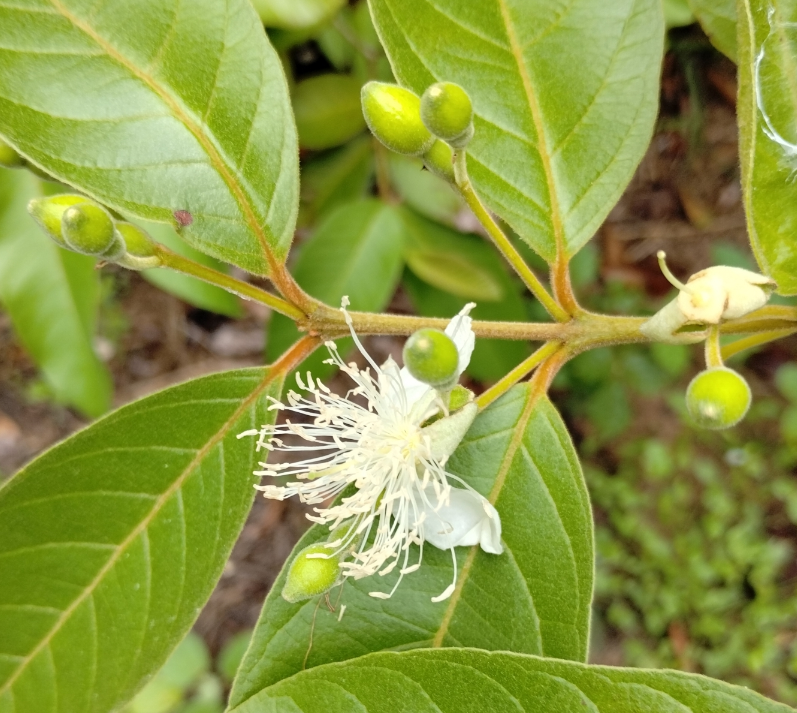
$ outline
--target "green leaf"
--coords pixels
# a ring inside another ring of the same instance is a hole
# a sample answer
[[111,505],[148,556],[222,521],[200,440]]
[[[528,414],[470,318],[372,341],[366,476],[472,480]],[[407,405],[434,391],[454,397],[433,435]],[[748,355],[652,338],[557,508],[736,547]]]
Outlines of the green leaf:
[[367,190],[370,185],[374,170],[372,140],[370,136],[363,136],[338,149],[316,157],[302,167],[301,202],[299,221],[300,227],[314,226],[317,221],[339,205],[364,198]]
[[559,253],[570,257],[591,238],[630,180],[649,143],[658,109],[659,77],[664,31],[661,4],[658,0],[619,0],[607,3],[583,0],[554,5],[546,0],[484,0],[476,4],[452,0],[370,0],[375,22],[399,81],[420,94],[434,81],[459,82],[471,95],[474,107],[475,136],[468,148],[468,166],[473,182],[491,209],[501,217],[550,263]]
[[736,4],[735,0],[689,0],[689,4],[696,18],[714,46],[733,61],[737,62],[737,23]]
[[[231,317],[240,317],[243,313],[238,297],[221,288],[185,274],[171,270],[159,268],[141,271],[142,276],[148,281],[168,293],[174,295],[195,307]],[[165,245],[175,252],[202,264],[222,272],[228,271],[226,265],[192,248],[179,237],[172,227],[163,224],[139,221],[154,240]]]
[[409,268],[420,278],[431,285],[459,297],[480,302],[498,302],[509,292],[500,278],[501,271],[492,270],[483,264],[484,249],[472,250],[473,241],[450,229],[416,215],[409,211],[404,211],[402,215],[407,230],[405,256]]
[[195,248],[263,275],[286,257],[292,238],[298,201],[298,152],[288,92],[281,64],[248,0],[198,0],[187,4],[174,0],[110,0],[98,6],[79,0],[32,0],[22,3],[0,0],[0,132],[17,150],[52,175],[127,215],[174,224],[173,211],[186,210],[194,219],[181,233]]
[[360,83],[352,77],[339,74],[326,74],[301,81],[294,87],[293,104],[301,148],[321,150],[337,146],[345,143],[364,130],[365,122],[361,107],[360,96]]
[[695,22],[695,18],[689,4],[688,0],[664,0],[663,6],[666,29],[677,27],[687,26]]
[[778,283],[778,293],[785,295],[797,295],[797,244],[794,237],[797,230],[797,206],[794,200],[794,173],[797,168],[797,85],[794,80],[797,75],[797,27],[793,24],[797,19],[797,0],[772,0],[767,3],[752,3],[748,0],[739,0],[739,94],[737,108],[739,119],[742,184],[748,231],[753,251],[761,269]]
[[310,28],[321,23],[330,18],[345,4],[345,0],[252,0],[252,3],[266,26],[292,30]]
[[698,675],[667,670],[624,669],[619,667],[595,666],[509,653],[493,653],[462,649],[373,654],[345,664],[333,664],[306,671],[268,688],[233,710],[237,713],[288,711],[292,713],[326,713],[330,711],[357,711],[361,713],[392,713],[398,710],[420,713],[482,713],[486,711],[493,713],[576,713],[787,713],[795,709],[767,699],[751,690]]
[[274,419],[264,397],[279,397],[282,375],[258,367],[213,375],[182,384],[124,407],[40,456],[0,489],[0,699],[1,713],[31,711],[105,713],[124,703],[161,664],[191,626],[218,579],[251,505],[256,458],[253,440],[238,440],[235,435]]
[[38,181],[26,172],[0,169],[0,302],[11,318],[15,331],[25,348],[39,367],[58,400],[77,408],[88,416],[97,417],[110,407],[112,385],[110,374],[95,354],[92,346],[99,298],[99,282],[94,259],[61,249],[33,222],[26,210],[27,201],[39,194]]
[[464,202],[445,180],[425,169],[420,159],[391,153],[389,157],[390,174],[394,187],[404,202],[416,211],[433,220],[451,225],[455,223],[456,218],[464,210]]
[[[394,293],[401,275],[403,244],[403,226],[398,209],[375,199],[366,199],[341,206],[328,216],[315,233],[300,249],[291,272],[299,285],[312,296],[330,305],[339,305],[343,296],[348,296],[353,310],[380,311],[386,307]],[[300,334],[293,321],[275,312],[270,321],[266,345],[266,354],[269,361],[274,359],[299,338]],[[302,370],[310,370],[314,376],[322,378],[334,371],[334,367],[322,363],[328,356],[325,349],[319,349],[302,364]],[[339,341],[339,349],[344,356],[351,348],[351,339]]]
[[[391,599],[380,600],[367,596],[373,590],[389,591],[399,573],[348,582],[330,598],[347,606],[342,619],[313,600],[291,605],[279,596],[286,576],[284,569],[269,595],[231,693],[230,705],[234,708],[264,689],[307,668],[358,657],[379,650],[462,645],[495,650],[509,650],[577,660],[586,659],[593,577],[592,515],[581,469],[565,427],[554,407],[544,396],[535,401],[527,384],[516,387],[480,415],[446,467],[494,502],[502,518],[504,555],[485,554],[479,547],[457,548],[458,572],[457,588],[450,599],[436,604],[430,601],[450,584],[453,574],[451,554],[426,545],[420,570],[406,576]],[[294,552],[329,533],[315,525],[298,544]],[[392,710],[400,710],[399,704],[391,700]]]

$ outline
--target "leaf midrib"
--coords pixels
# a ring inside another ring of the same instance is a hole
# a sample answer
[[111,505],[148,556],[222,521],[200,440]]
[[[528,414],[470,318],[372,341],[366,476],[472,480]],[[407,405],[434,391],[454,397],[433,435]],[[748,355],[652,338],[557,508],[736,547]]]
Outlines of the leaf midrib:
[[52,640],[57,633],[69,620],[78,607],[93,593],[126,550],[149,525],[169,500],[180,488],[207,455],[226,435],[231,426],[274,380],[280,376],[279,372],[266,368],[264,377],[229,418],[197,453],[183,471],[155,502],[151,510],[121,543],[117,547],[116,551],[102,567],[94,578],[67,608],[63,612],[40,642],[26,655],[22,658],[20,665],[0,688],[0,696],[11,690],[13,684],[27,667]]
[[279,263],[270,248],[265,228],[261,225],[246,193],[236,180],[218,148],[174,97],[150,75],[137,67],[107,41],[88,23],[81,20],[74,15],[62,4],[61,0],[49,0],[53,7],[66,19],[96,42],[110,57],[143,82],[164,102],[174,115],[192,134],[207,154],[211,164],[223,179],[240,209],[250,230],[257,240],[268,263],[270,274],[276,273],[279,268]]

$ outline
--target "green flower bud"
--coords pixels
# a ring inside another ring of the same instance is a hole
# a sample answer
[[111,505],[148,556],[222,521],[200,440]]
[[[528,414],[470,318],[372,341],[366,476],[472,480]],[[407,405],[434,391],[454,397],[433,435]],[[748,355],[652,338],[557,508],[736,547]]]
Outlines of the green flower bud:
[[123,241],[125,248],[125,253],[116,260],[121,265],[130,269],[139,270],[158,267],[162,265],[163,261],[157,251],[157,243],[142,229],[135,225],[125,222],[116,222],[116,229]]
[[32,199],[28,204],[28,211],[35,220],[52,239],[63,247],[69,247],[62,236],[61,225],[61,220],[64,213],[69,207],[86,202],[86,196],[65,194],[48,197]]
[[420,381],[437,388],[451,387],[456,379],[459,362],[459,356],[456,346],[449,336],[443,332],[432,328],[425,328],[415,332],[406,342],[403,351],[404,363],[411,375]]
[[288,602],[293,603],[315,597],[328,591],[337,583],[340,576],[340,565],[338,555],[333,556],[334,550],[322,544],[313,544],[300,551],[290,566],[282,593],[282,597]]
[[441,82],[432,85],[426,89],[421,99],[421,116],[424,124],[433,134],[458,149],[464,148],[471,139],[474,132],[472,119],[473,115],[472,103],[468,94],[461,86],[450,82]]
[[710,429],[722,429],[731,427],[740,422],[749,409],[752,399],[750,387],[741,375],[726,367],[714,367],[701,372],[695,376],[688,386],[686,394],[686,402],[689,413],[699,426]]
[[15,149],[0,139],[0,167],[11,168],[19,168],[25,165],[25,160]]
[[99,257],[115,260],[124,253],[124,244],[122,238],[115,230],[113,219],[105,209],[95,203],[85,202],[68,207],[64,212],[61,219],[61,231],[64,239],[69,247],[78,252]]
[[361,91],[361,98],[364,115],[369,128],[381,143],[397,153],[409,155],[421,155],[430,149],[435,139],[422,122],[420,112],[420,99],[411,91],[396,85],[372,81],[364,85]]
[[425,165],[431,172],[452,183],[456,182],[453,165],[453,152],[450,146],[443,141],[436,139],[431,148],[422,157]]

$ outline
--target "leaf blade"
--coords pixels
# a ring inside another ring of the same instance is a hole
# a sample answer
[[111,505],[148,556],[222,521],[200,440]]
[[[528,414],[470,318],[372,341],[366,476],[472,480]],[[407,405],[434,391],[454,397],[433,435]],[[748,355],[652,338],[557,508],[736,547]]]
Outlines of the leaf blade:
[[172,224],[174,210],[189,210],[194,220],[182,233],[192,246],[257,273],[268,273],[285,258],[292,238],[298,199],[298,149],[285,80],[276,54],[267,42],[254,10],[243,0],[208,1],[183,8],[177,0],[131,4],[116,0],[94,12],[78,0],[37,0],[26,7],[0,3],[0,134],[20,151],[51,174],[124,213]]
[[0,489],[0,505],[4,526],[0,538],[0,649],[11,664],[0,669],[0,710],[39,709],[48,690],[53,694],[52,711],[84,710],[91,713],[110,710],[126,700],[159,665],[190,626],[213,587],[246,516],[253,494],[251,472],[255,459],[253,448],[236,440],[235,434],[268,420],[261,395],[279,395],[281,374],[258,368],[203,377],[135,402],[117,411],[41,456]]

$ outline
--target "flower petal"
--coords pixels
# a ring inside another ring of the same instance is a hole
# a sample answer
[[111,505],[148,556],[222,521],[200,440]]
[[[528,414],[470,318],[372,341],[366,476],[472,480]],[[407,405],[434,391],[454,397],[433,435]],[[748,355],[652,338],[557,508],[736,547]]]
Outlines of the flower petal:
[[[441,549],[449,549],[456,546],[470,546],[478,544],[487,552],[500,555],[503,551],[501,540],[501,525],[499,513],[485,498],[474,491],[458,488],[451,488],[449,502],[436,512],[431,508],[426,507],[424,511],[426,515],[423,525],[424,530],[423,534],[424,540]],[[425,493],[430,502],[435,503],[436,497],[433,488],[427,487]]]

